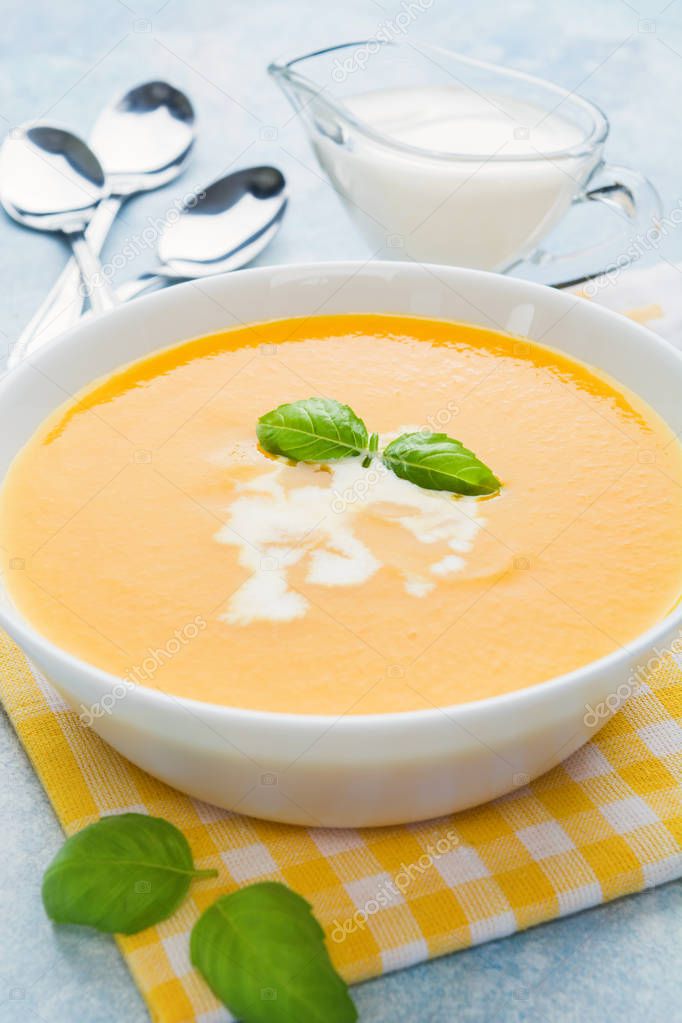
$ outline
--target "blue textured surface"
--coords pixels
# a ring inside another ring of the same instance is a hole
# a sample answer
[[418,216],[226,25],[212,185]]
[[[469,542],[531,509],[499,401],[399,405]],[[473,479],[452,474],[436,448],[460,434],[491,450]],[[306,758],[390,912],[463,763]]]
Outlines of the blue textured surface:
[[[194,161],[183,182],[127,206],[112,238],[110,253],[193,186],[215,178],[228,167],[266,161],[280,164],[289,177],[293,198],[287,224],[265,259],[271,262],[362,257],[367,251],[346,221],[334,195],[321,178],[289,109],[263,72],[269,59],[345,40],[370,36],[409,4],[394,1],[236,0],[62,0],[61,4],[38,0],[22,5],[2,0],[4,57],[0,65],[0,134],[28,118],[48,118],[84,132],[109,95],[136,81],[163,76],[189,90],[196,103],[202,129]],[[479,1021],[507,1022],[680,1020],[679,955],[682,944],[682,886],[675,884],[364,985],[353,991],[364,1023]],[[457,5],[441,0],[423,0],[408,34],[544,75],[599,102],[612,121],[611,159],[636,164],[658,182],[667,211],[677,204],[681,185],[679,100],[682,89],[682,4],[660,0],[555,0]],[[5,1023],[142,1023],[148,1016],[111,939],[67,929],[54,930],[44,918],[39,899],[40,874],[62,840],[48,802],[7,722],[1,738],[0,831],[3,851],[0,890],[0,1022]],[[0,265],[2,272],[0,343],[6,350],[57,275],[65,254],[59,241],[37,237],[0,218]],[[682,257],[680,232],[668,236],[661,254],[668,259]],[[130,276],[154,262],[148,250],[121,274]]]

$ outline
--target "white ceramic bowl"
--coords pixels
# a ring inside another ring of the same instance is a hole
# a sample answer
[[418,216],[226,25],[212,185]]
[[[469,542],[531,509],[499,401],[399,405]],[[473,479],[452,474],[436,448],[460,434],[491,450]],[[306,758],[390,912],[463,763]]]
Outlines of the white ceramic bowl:
[[[334,826],[378,825],[429,818],[484,802],[528,782],[572,753],[602,725],[627,694],[632,671],[669,644],[682,622],[682,607],[626,647],[579,670],[508,695],[444,709],[370,716],[325,717],[253,712],[166,696],[144,686],[125,690],[118,679],[71,656],[41,636],[12,607],[3,588],[0,594],[0,622],[76,710],[99,703],[110,693],[111,710],[93,721],[97,733],[132,761],[175,787],[209,802],[256,816],[299,824]],[[537,339],[604,370],[645,398],[679,434],[682,430],[682,357],[670,345],[636,324],[574,296],[536,285],[483,272],[395,263],[335,263],[248,270],[163,291],[78,326],[13,371],[0,384],[0,414],[6,426],[0,437],[0,471],[3,475],[12,458],[49,412],[87,383],[163,346],[240,323],[319,313],[372,312],[415,314],[480,324]],[[264,656],[287,657],[285,650],[264,652]]]

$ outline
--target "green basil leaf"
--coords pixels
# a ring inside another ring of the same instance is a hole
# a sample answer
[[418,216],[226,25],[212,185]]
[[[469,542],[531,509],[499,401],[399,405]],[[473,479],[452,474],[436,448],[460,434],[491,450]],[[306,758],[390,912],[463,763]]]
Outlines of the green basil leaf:
[[270,453],[305,462],[320,462],[358,455],[366,451],[368,444],[368,432],[366,426],[348,406],[327,398],[313,397],[283,405],[260,417],[257,427],[257,436],[262,447]]
[[415,432],[401,435],[387,446],[382,455],[385,465],[400,477],[426,489],[448,491],[465,495],[489,495],[499,490],[500,482],[488,467],[458,441],[440,433],[429,433]]
[[190,947],[192,962],[202,974],[214,993],[242,1023],[353,1023],[358,1016],[345,984],[334,969],[324,943],[324,933],[306,900],[284,885],[274,882],[264,882],[251,885],[220,898],[204,912],[193,928]]
[[42,896],[47,915],[56,922],[87,925],[102,931],[129,934],[136,933],[168,917],[186,895],[192,878],[216,876],[216,870],[195,870],[191,850],[183,834],[167,820],[141,814],[130,813],[106,817],[90,825],[68,839],[48,867],[43,878]]

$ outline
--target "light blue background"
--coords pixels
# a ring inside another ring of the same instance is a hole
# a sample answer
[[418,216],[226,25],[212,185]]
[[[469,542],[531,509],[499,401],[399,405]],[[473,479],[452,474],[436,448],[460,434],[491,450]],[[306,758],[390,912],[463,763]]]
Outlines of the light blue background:
[[[317,172],[301,132],[283,98],[265,76],[264,67],[274,56],[293,55],[336,42],[371,36],[403,8],[397,0],[232,0],[65,0],[1,1],[3,58],[0,62],[0,134],[31,117],[62,123],[85,134],[101,105],[123,86],[162,76],[190,91],[200,119],[200,137],[192,165],[183,182],[127,206],[112,238],[110,252],[167,210],[172,199],[236,166],[267,161],[280,165],[289,178],[293,200],[285,227],[265,258],[272,262],[363,257],[367,250],[346,221],[334,194]],[[508,1023],[674,1020],[682,1018],[679,951],[682,946],[682,886],[672,885],[361,986],[353,991],[364,1023],[474,1021]],[[610,159],[636,165],[656,180],[669,211],[682,193],[682,136],[679,113],[682,90],[682,1],[576,0],[487,0],[464,4],[434,0],[410,27],[410,36],[544,75],[597,101],[611,118]],[[67,929],[54,930],[44,918],[39,899],[40,875],[62,840],[48,802],[6,720],[1,739],[0,832],[2,843],[0,902],[0,1022],[5,1023],[143,1023],[147,1014],[111,939]],[[34,235],[0,217],[0,347],[7,350],[59,271],[66,255],[59,241]],[[682,258],[682,238],[674,231],[663,244],[661,258]],[[154,261],[150,251],[127,269],[131,275]]]

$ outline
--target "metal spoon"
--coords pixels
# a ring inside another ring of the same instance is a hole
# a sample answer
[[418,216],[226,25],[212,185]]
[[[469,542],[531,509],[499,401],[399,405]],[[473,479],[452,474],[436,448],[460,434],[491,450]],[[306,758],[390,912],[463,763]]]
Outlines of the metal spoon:
[[[89,140],[105,170],[111,192],[100,204],[87,231],[87,237],[96,253],[100,251],[123,202],[131,195],[161,187],[174,179],[183,171],[195,138],[195,116],[191,102],[183,92],[163,81],[151,81],[135,87],[113,101],[100,113]],[[18,363],[29,351],[66,329],[79,319],[83,301],[78,268],[71,259],[14,346],[8,360],[8,368]]]
[[158,188],[174,179],[182,170],[195,138],[195,115],[191,102],[184,93],[164,81],[151,81],[128,91],[103,110],[93,128],[90,141],[106,172],[112,195],[122,198],[137,192]]
[[96,313],[114,307],[116,300],[102,274],[98,258],[85,239],[85,230],[97,206],[107,194],[105,175],[100,163],[85,142],[65,130],[43,125],[16,128],[5,140],[0,151],[0,201],[9,215],[22,224],[37,230],[63,233],[70,243],[81,274],[84,287]]
[[278,169],[268,166],[259,166],[238,171],[218,180],[196,195],[196,200],[186,202],[173,219],[167,220],[158,245],[159,266],[122,285],[117,291],[117,297],[123,302],[150,288],[165,284],[170,280],[196,279],[236,269],[249,263],[268,245],[279,229],[288,201],[284,176]]

